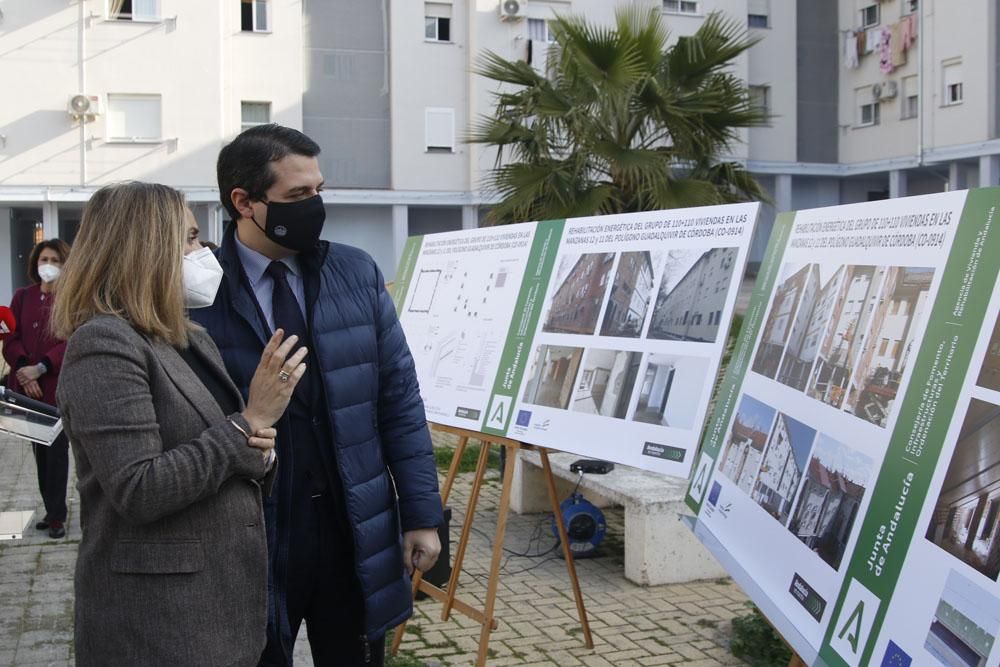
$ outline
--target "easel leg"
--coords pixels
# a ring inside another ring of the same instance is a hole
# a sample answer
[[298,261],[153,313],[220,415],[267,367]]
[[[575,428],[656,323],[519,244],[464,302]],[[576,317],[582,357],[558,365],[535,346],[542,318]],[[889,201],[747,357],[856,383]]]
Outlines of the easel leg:
[[[461,436],[458,441],[441,493],[442,506],[446,505],[451,490],[466,447],[469,440],[469,436]],[[393,639],[390,649],[390,655],[396,655],[405,632],[408,621],[403,621],[394,631]],[[422,578],[422,574],[419,570],[414,572],[412,583],[412,597],[416,597]]]
[[547,452],[545,448],[538,448],[542,464],[549,496],[557,526],[562,549],[568,573],[572,586],[583,633],[586,647],[593,648],[594,644],[574,563],[565,526],[562,520],[561,512],[552,472]]
[[483,441],[481,448],[475,477],[470,495],[468,506],[450,578],[448,583],[447,598],[442,611],[442,620],[448,620],[454,603],[458,585],[458,581],[461,571],[474,517],[475,509],[488,463],[490,445],[489,441]]
[[514,466],[517,454],[518,447],[511,445],[505,445],[507,453],[507,461],[504,472],[501,497],[498,509],[497,523],[494,541],[492,558],[484,609],[484,618],[479,643],[479,651],[476,665],[482,667],[486,662],[499,576],[509,505]]

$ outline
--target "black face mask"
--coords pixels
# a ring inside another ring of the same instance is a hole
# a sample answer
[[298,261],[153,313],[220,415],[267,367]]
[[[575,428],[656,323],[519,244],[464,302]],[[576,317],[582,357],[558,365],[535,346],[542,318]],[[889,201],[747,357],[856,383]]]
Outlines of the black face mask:
[[317,245],[325,222],[326,212],[321,196],[317,194],[309,198],[293,202],[263,202],[267,207],[267,218],[265,227],[261,228],[254,217],[252,219],[271,241],[283,247],[297,252],[309,250]]

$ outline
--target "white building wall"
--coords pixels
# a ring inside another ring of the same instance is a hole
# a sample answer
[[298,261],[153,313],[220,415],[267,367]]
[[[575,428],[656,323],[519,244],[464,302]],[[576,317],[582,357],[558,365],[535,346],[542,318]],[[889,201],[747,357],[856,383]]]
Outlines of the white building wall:
[[763,85],[769,88],[770,110],[774,117],[767,127],[749,129],[749,159],[795,162],[796,158],[797,118],[796,39],[797,4],[795,0],[769,0],[770,27],[766,29],[751,29],[749,34],[762,40],[749,51],[748,80],[749,85]]
[[[0,132],[8,137],[0,157],[0,185],[78,186],[99,185],[129,179],[152,180],[175,186],[215,187],[215,159],[222,144],[240,130],[240,100],[271,101],[274,120],[301,127],[302,66],[301,7],[299,0],[270,3],[272,33],[241,33],[238,2],[206,4],[198,0],[160,0],[161,21],[143,22],[107,20],[105,1],[35,0],[5,5],[0,78],[9,92],[0,108]],[[160,95],[161,105],[161,141],[119,142],[109,140],[108,94]],[[76,93],[100,96],[104,113],[85,125],[81,136],[80,125],[66,111],[68,99]]]

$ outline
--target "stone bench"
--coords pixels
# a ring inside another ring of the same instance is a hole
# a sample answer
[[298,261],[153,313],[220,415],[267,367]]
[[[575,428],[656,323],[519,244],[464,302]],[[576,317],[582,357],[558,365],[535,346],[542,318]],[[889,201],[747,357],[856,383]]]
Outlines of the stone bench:
[[[691,513],[684,503],[687,481],[616,464],[615,469],[606,475],[585,474],[579,485],[587,500],[599,507],[619,505],[624,507],[625,577],[633,582],[642,585],[658,585],[724,577],[729,575],[679,519],[680,513]],[[538,452],[522,450],[516,464],[511,492],[511,509],[521,514],[551,511]],[[582,457],[572,454],[550,452],[549,456],[560,502],[570,495],[579,476],[569,470],[570,463]]]

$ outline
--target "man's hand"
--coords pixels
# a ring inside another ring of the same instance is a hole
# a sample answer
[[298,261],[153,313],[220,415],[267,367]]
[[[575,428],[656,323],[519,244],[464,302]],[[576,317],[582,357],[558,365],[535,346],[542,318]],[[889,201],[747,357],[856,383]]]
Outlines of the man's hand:
[[440,553],[441,547],[437,528],[432,528],[407,531],[403,536],[403,555],[404,565],[409,575],[413,577],[414,569],[425,572],[434,566]]

